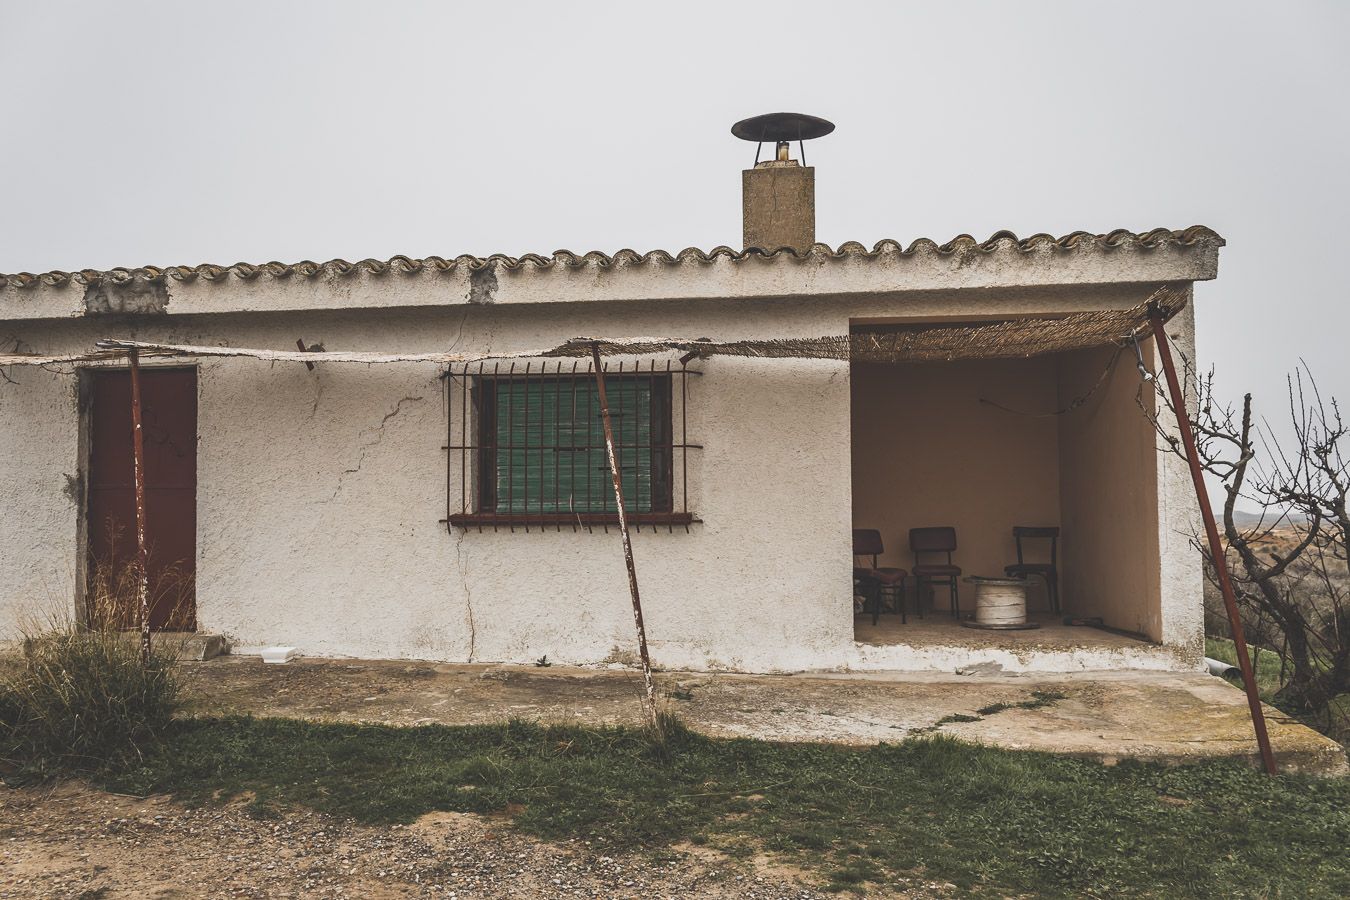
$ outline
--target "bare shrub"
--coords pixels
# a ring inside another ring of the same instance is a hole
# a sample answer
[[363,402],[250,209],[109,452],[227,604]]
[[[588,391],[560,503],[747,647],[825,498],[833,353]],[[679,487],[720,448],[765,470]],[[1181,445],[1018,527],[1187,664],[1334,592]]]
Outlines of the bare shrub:
[[[1185,377],[1198,402],[1192,420],[1201,468],[1223,485],[1224,501],[1220,524],[1225,540],[1225,565],[1230,570],[1247,642],[1279,655],[1281,675],[1274,702],[1332,734],[1345,737],[1350,677],[1350,517],[1347,513],[1350,471],[1344,451],[1347,433],[1335,399],[1323,400],[1306,365],[1288,379],[1288,412],[1293,440],[1281,442],[1266,422],[1255,420],[1249,393],[1238,408],[1217,402],[1213,372],[1198,378],[1186,360]],[[1212,604],[1205,614],[1210,633],[1231,637],[1227,621]],[[1178,456],[1186,453],[1173,436],[1160,426],[1158,432]],[[1214,562],[1202,541],[1195,544],[1206,557],[1208,576],[1214,581]],[[1259,511],[1255,514],[1238,512],[1239,501]]]

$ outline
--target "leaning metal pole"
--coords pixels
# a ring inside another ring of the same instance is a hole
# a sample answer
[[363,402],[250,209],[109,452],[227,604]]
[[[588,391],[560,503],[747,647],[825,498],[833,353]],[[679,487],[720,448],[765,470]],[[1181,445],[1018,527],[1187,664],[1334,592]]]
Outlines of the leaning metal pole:
[[611,473],[631,597],[644,682],[646,712],[652,726],[657,728],[656,699],[654,682],[650,663],[638,585],[623,495],[621,475],[616,456],[611,420],[598,344],[593,342],[591,348],[595,379],[600,407],[608,465]]
[[131,409],[133,432],[133,473],[136,525],[137,554],[136,567],[136,587],[138,603],[142,663],[149,665],[151,651],[146,536],[145,478],[140,371],[137,350],[131,350],[128,354],[130,374]]
[[1150,322],[1168,385],[1170,395],[1206,532],[1211,555],[1228,616],[1255,733],[1265,771],[1271,775],[1278,774],[1253,670],[1236,601],[1235,594],[1206,485],[1189,419],[1184,393],[1178,378],[1164,326],[1164,317],[1156,306],[1150,309]]

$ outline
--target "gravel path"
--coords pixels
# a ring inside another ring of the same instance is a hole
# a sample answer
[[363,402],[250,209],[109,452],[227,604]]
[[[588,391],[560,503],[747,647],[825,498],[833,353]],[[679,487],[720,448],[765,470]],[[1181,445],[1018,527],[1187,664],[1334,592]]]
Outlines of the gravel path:
[[466,814],[434,813],[406,826],[363,826],[313,812],[289,811],[275,818],[256,818],[243,803],[186,808],[161,797],[141,799],[112,795],[69,782],[57,788],[0,789],[0,898],[185,898],[206,897],[495,898],[518,897],[561,898],[740,898],[744,900],[805,900],[825,897],[792,871],[763,864],[733,864],[713,852],[691,847],[671,862],[633,856],[611,856],[584,842],[547,843],[521,835],[503,823]]

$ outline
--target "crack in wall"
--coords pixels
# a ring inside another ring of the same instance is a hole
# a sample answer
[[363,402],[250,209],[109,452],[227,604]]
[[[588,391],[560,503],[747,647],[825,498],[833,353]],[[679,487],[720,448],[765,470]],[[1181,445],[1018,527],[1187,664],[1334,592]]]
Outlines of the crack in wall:
[[406,396],[397,401],[393,409],[384,415],[379,424],[371,428],[363,429],[358,435],[364,435],[374,432],[376,437],[361,446],[360,454],[355,466],[343,470],[339,475],[337,484],[334,491],[327,502],[337,498],[343,487],[347,475],[358,473],[362,468],[369,452],[379,445],[384,440],[384,426],[393,418],[401,412],[405,403],[418,402],[424,400],[424,396]]
[[447,348],[447,352],[453,353],[460,345],[464,336],[464,331],[469,317],[473,310],[473,306],[466,306],[460,319],[456,335],[454,339]]
[[315,392],[309,417],[312,421],[316,416],[318,407],[323,393],[323,382],[321,373],[316,371],[314,380],[315,388]]
[[471,589],[469,585],[467,566],[464,559],[462,547],[467,531],[461,528],[456,537],[455,545],[456,557],[456,565],[459,570],[463,587],[469,632],[469,647],[467,661],[471,663],[475,660],[476,652],[476,628]]
[[[476,655],[476,623],[471,590],[463,547],[463,543],[467,533],[465,529],[456,530],[447,523],[447,528],[454,537],[456,567],[459,571],[464,598],[467,623],[469,634],[468,662],[474,662]],[[438,379],[444,400],[443,410],[450,416],[455,395],[448,378],[442,377]],[[451,347],[452,351],[463,336],[463,331],[469,312],[468,308],[460,321],[459,333]],[[449,511],[449,496],[447,492],[447,514]]]

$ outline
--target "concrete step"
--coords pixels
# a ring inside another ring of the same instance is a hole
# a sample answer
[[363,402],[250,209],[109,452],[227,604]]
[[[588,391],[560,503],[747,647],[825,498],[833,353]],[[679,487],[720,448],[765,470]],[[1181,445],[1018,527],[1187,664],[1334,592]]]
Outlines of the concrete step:
[[180,660],[193,661],[204,661],[229,653],[229,646],[224,637],[213,633],[174,633],[164,632],[152,636],[152,643],[162,643],[171,646],[177,645],[179,649],[178,655]]
[[[229,653],[229,646],[224,637],[218,634],[201,632],[156,632],[151,635],[152,645],[157,649],[170,649],[177,648],[179,661],[204,661]],[[140,634],[135,631],[124,632],[124,640],[139,642]]]

